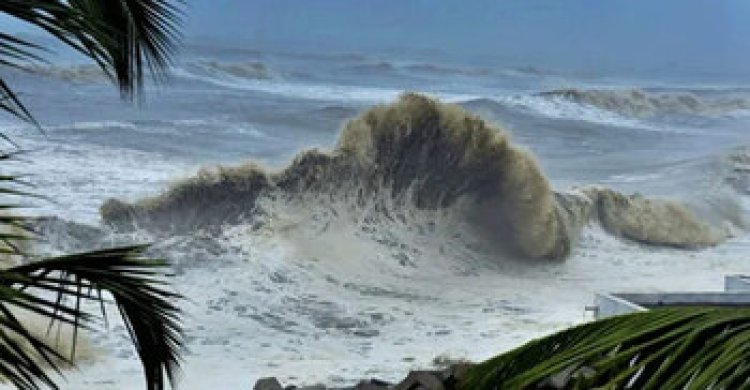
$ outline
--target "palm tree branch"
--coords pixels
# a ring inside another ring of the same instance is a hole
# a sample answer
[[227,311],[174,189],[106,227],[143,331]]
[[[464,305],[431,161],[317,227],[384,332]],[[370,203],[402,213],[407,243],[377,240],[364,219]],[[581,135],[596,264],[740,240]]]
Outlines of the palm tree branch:
[[[0,286],[6,286],[18,292],[20,297],[10,303],[69,324],[73,327],[74,340],[79,327],[89,327],[94,317],[84,313],[80,303],[84,300],[97,302],[102,306],[105,300],[99,291],[106,291],[111,296],[119,311],[141,359],[149,389],[160,390],[166,387],[165,376],[173,385],[179,364],[179,352],[183,345],[179,309],[171,302],[181,298],[178,294],[166,290],[161,275],[166,262],[141,258],[142,246],[131,246],[51,258],[0,271]],[[41,294],[27,294],[25,290],[38,290]],[[61,297],[73,298],[71,304]]]
[[[704,308],[671,308],[615,317],[575,327],[532,342],[482,363],[471,370],[461,382],[461,389],[534,388],[543,387],[554,375],[559,379],[564,372],[565,388],[641,388],[648,389],[671,388],[734,388],[747,383],[747,374],[750,370],[750,309]],[[725,383],[727,387],[717,386]]]
[[[64,43],[96,62],[102,70],[117,82],[124,97],[132,97],[141,91],[143,84],[144,69],[147,65],[155,78],[160,79],[171,62],[180,36],[178,28],[182,14],[181,9],[173,3],[182,5],[182,1],[156,0],[63,0],[30,1],[6,0],[4,4],[0,4],[0,11],[43,29]],[[0,40],[10,46],[10,50],[28,59],[35,55],[27,49],[36,49],[37,45],[14,37],[15,40]]]

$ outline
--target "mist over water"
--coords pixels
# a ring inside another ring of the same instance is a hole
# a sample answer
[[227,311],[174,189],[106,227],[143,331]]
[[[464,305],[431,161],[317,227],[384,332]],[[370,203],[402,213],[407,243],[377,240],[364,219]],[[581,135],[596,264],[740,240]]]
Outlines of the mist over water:
[[[436,8],[434,18],[419,18],[420,2],[409,2],[393,18],[410,21],[412,27],[389,28],[387,3],[378,9],[344,9],[373,16],[358,24],[329,11],[299,10],[279,23],[282,5],[265,4],[253,31],[188,27],[189,38],[166,86],[148,86],[146,99],[134,108],[122,104],[106,79],[71,55],[32,70],[5,74],[46,128],[44,135],[2,117],[5,131],[31,152],[27,162],[10,163],[5,169],[34,175],[31,180],[57,203],[40,203],[32,214],[59,217],[38,223],[47,240],[41,250],[57,252],[136,242],[154,242],[153,254],[174,261],[175,288],[186,296],[188,347],[183,388],[239,388],[262,376],[296,377],[293,382],[341,384],[372,376],[395,380],[410,368],[429,367],[435,355],[480,360],[545,333],[582,321],[583,308],[598,290],[719,289],[724,274],[747,272],[750,243],[746,230],[750,201],[750,95],[744,46],[726,31],[734,26],[694,4],[673,27],[685,34],[658,35],[658,22],[647,19],[632,39],[625,39],[631,7],[619,2],[610,11],[594,6],[577,31],[566,16],[584,11],[540,4],[538,12],[497,24],[497,14],[532,6],[467,4],[464,14]],[[102,351],[100,359],[69,379],[75,388],[139,388],[138,365],[121,328],[90,341]],[[725,38],[717,45],[687,28],[703,11],[703,35]],[[207,3],[193,5],[209,19],[220,19]],[[602,43],[581,34],[600,30]],[[653,5],[654,20],[666,6]],[[357,32],[328,40],[342,30]]]

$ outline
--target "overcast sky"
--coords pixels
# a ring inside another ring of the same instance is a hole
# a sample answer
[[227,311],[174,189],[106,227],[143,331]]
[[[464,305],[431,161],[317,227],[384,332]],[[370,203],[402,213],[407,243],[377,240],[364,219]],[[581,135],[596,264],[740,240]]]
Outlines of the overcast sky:
[[[524,0],[508,1],[486,0],[188,0],[185,29],[188,40],[220,40],[227,43],[252,48],[287,46],[292,50],[339,50],[365,52],[441,52],[458,57],[481,56],[528,61],[553,62],[564,59],[575,64],[588,62],[650,64],[662,66],[683,63],[692,63],[706,67],[744,69],[750,65],[750,0]],[[20,26],[2,17],[0,27],[18,32]]]

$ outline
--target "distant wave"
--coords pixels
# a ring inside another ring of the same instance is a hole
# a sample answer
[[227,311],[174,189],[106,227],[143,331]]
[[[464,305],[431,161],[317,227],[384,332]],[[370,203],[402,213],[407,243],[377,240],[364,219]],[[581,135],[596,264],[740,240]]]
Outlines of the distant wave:
[[[181,70],[202,76],[229,79],[269,80],[278,77],[265,63],[253,61],[247,62],[224,62],[208,60],[200,60],[183,63]],[[34,74],[74,83],[98,83],[110,81],[108,77],[98,66],[91,64],[61,64],[59,65],[34,65],[26,67],[27,71]]]
[[[217,133],[242,134],[262,140],[268,140],[274,138],[255,127],[252,123],[230,122],[218,119],[180,119],[166,120],[145,120],[119,121],[111,120],[76,122],[54,125],[45,125],[45,130],[53,132],[59,131],[94,132],[121,131],[156,134],[184,134],[186,127],[187,129]],[[15,131],[28,131],[28,126],[19,126],[11,129]]]
[[257,61],[245,62],[223,62],[207,60],[203,61],[188,62],[185,66],[188,71],[209,76],[227,76],[245,79],[260,80],[266,80],[274,78],[273,74],[266,64]]
[[330,119],[335,119],[339,120],[343,119],[350,118],[356,114],[358,110],[352,107],[343,106],[337,105],[329,105],[324,107],[317,109],[312,112],[316,117],[320,117]]
[[488,69],[482,68],[460,67],[429,63],[397,63],[385,61],[371,62],[359,63],[347,66],[346,69],[357,72],[391,74],[398,72],[403,72],[413,74],[437,75],[448,76],[446,75],[463,76],[487,76],[493,73]]
[[528,95],[515,95],[486,97],[470,99],[460,102],[462,106],[482,112],[489,112],[502,115],[509,109],[519,109],[527,110],[535,114],[557,119],[583,121],[611,126],[633,128],[650,131],[666,131],[673,132],[677,130],[671,128],[667,130],[651,123],[647,123],[639,118],[626,117],[621,114],[590,105],[581,104],[562,99],[550,99],[534,94]]
[[33,74],[63,80],[68,82],[85,84],[92,83],[99,83],[108,81],[109,79],[105,73],[98,66],[89,64],[82,64],[78,65],[32,65],[25,68]]
[[102,205],[101,214],[104,222],[122,231],[137,227],[157,232],[189,232],[207,227],[246,223],[261,223],[264,201],[302,204],[302,208],[317,208],[343,204],[363,221],[408,220],[411,211],[441,213],[449,225],[468,226],[478,235],[505,251],[529,258],[563,259],[571,253],[581,227],[597,222],[612,234],[647,244],[692,248],[718,244],[730,234],[721,228],[710,226],[678,202],[621,194],[606,188],[588,187],[568,192],[555,192],[530,153],[512,143],[506,133],[455,105],[444,104],[418,94],[405,94],[395,103],[375,107],[347,123],[334,150],[328,153],[313,150],[300,153],[288,167],[278,172],[269,172],[254,164],[235,167],[203,170],[196,177],[177,183],[161,195],[141,200],[132,204],[112,199]]
[[519,66],[511,68],[509,70],[518,74],[533,76],[538,76],[551,75],[555,74],[554,72],[530,65],[525,66]]
[[[263,80],[241,79],[234,77],[218,77],[194,73],[182,68],[177,68],[172,71],[176,76],[205,82],[226,88],[261,92],[294,98],[335,102],[342,102],[358,104],[367,103],[381,103],[396,99],[404,90],[378,87],[330,84],[320,84],[271,80]],[[453,102],[469,100],[477,96],[460,94],[435,92],[425,92],[429,94]]]
[[200,81],[231,89],[254,91],[295,98],[328,101],[365,102],[369,103],[385,101],[395,98],[401,91],[391,89],[374,87],[362,87],[325,84],[312,84],[266,80],[241,79],[228,77],[219,77],[194,73],[185,69],[177,68],[172,71],[176,76]]
[[744,97],[734,96],[701,96],[695,93],[678,91],[674,92],[651,92],[641,89],[584,89],[569,88],[538,93],[538,96],[553,99],[560,99],[576,103],[595,107],[629,117],[643,118],[659,115],[679,114],[684,115],[725,115],[750,110],[750,100]]
[[471,68],[455,67],[425,63],[420,64],[404,65],[404,69],[414,72],[427,73],[439,75],[452,75],[475,76],[486,76],[492,73],[489,69],[479,68]]
[[389,73],[397,71],[398,67],[389,62],[383,61],[379,61],[381,62],[362,63],[352,65],[345,67],[349,70],[357,72],[366,73]]

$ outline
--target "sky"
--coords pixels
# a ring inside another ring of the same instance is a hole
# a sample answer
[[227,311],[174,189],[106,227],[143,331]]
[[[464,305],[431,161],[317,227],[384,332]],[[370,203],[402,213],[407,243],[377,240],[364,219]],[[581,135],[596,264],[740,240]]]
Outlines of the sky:
[[558,61],[583,64],[593,60],[607,64],[628,63],[668,66],[675,63],[694,62],[698,65],[733,65],[740,68],[750,65],[750,2],[743,0],[564,0],[508,1],[486,0],[316,0],[194,0],[189,2],[187,32],[192,36],[212,36],[250,46],[285,45],[327,49],[420,52],[444,52],[455,57],[513,59],[546,63]]
[[[520,0],[508,1],[486,0],[187,0],[184,31],[188,42],[200,41],[252,48],[281,48],[290,51],[329,51],[422,56],[439,55],[459,62],[490,61],[543,66],[565,66],[583,68],[607,67],[647,69],[693,68],[709,72],[750,73],[750,0]],[[13,31],[24,30],[18,25],[0,17],[0,28]]]

